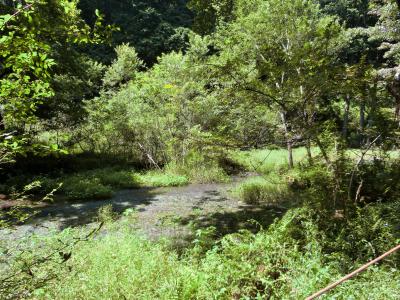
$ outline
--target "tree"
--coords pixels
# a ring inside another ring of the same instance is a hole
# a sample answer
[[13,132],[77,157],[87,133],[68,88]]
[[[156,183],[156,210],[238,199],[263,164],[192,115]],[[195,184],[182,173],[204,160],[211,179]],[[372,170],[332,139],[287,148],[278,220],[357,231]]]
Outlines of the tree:
[[100,41],[102,37],[98,30],[102,29],[103,34],[107,32],[107,28],[101,28],[101,17],[98,13],[99,21],[95,23],[94,28],[90,28],[80,17],[80,13],[77,7],[78,1],[50,0],[43,0],[31,1],[9,1],[2,3],[0,19],[0,103],[1,111],[0,116],[2,145],[7,149],[8,140],[14,139],[13,144],[20,145],[28,145],[32,144],[27,137],[20,137],[27,133],[27,125],[31,125],[37,122],[38,108],[54,95],[53,81],[52,77],[59,62],[56,58],[59,49],[74,44],[90,43]]
[[84,50],[90,53],[95,58],[100,60],[104,63],[109,63],[115,58],[114,48],[123,43],[128,43],[135,48],[141,58],[147,66],[153,65],[161,54],[169,51],[185,49],[187,45],[189,28],[192,24],[193,16],[186,6],[188,0],[170,0],[166,1],[150,0],[80,0],[79,7],[82,11],[83,18],[90,24],[94,24],[96,19],[95,10],[98,9],[105,14],[105,24],[114,24],[119,27],[119,31],[113,33],[111,44],[85,48]]
[[380,1],[373,1],[373,13],[379,17],[378,23],[373,27],[368,28],[368,32],[370,36],[370,40],[379,42],[380,44],[379,50],[384,51],[384,55],[385,63],[381,65],[378,71],[378,76],[381,81],[385,82],[387,89],[394,99],[395,115],[400,125],[400,42],[400,36],[399,32],[400,26],[400,19],[399,17],[400,5],[399,1],[387,1],[383,3]]
[[225,0],[221,1],[211,0],[204,1],[200,0],[192,0],[188,3],[188,7],[195,13],[193,28],[197,33],[204,35],[209,34],[215,31],[217,25],[221,22],[228,22],[234,19],[234,12],[235,6],[238,1],[232,0]]
[[113,63],[108,69],[105,74],[103,79],[103,83],[104,87],[109,89],[112,88],[114,89],[119,87],[123,84],[128,82],[134,79],[136,73],[139,69],[143,67],[143,62],[139,59],[137,54],[134,48],[132,48],[127,44],[122,44],[115,49],[117,55],[117,59]]
[[338,17],[341,22],[348,28],[352,28],[373,26],[376,22],[376,16],[369,14],[370,10],[370,0],[319,0],[321,7],[322,11],[330,15]]
[[247,94],[246,98],[260,101],[278,113],[289,154],[288,158],[289,166],[293,168],[293,160],[292,149],[296,140],[307,140],[318,136],[316,129],[316,117],[321,109],[323,95],[328,91],[339,69],[337,65],[337,53],[343,45],[341,38],[341,27],[332,17],[322,17],[317,7],[313,1],[289,1],[272,0],[258,2],[258,7],[248,14],[239,17],[231,24],[219,30],[216,34],[215,47],[221,52],[210,61],[221,70],[221,74],[227,74],[229,80],[223,84],[229,84],[231,88],[243,94]]

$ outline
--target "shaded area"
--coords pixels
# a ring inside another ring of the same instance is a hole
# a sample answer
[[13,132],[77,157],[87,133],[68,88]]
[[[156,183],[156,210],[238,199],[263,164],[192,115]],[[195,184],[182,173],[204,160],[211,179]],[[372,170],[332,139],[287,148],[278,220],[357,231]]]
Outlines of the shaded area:
[[267,205],[261,205],[259,206],[241,206],[233,211],[219,211],[199,216],[192,215],[181,220],[181,225],[187,225],[190,221],[195,228],[206,228],[212,226],[216,228],[217,236],[221,237],[224,235],[236,232],[242,229],[246,229],[255,233],[261,229],[266,228],[273,223],[276,218],[281,218],[286,211],[286,208]]

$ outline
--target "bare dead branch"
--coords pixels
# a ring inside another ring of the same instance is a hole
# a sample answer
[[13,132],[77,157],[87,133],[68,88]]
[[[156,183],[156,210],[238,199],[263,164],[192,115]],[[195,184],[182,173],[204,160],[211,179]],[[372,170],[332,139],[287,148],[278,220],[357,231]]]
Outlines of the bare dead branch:
[[307,297],[306,300],[312,300],[317,298],[321,296],[334,288],[339,285],[352,278],[365,270],[374,264],[380,261],[399,250],[400,250],[400,245],[399,245],[377,258],[362,266],[353,272],[345,276],[334,283],[319,291],[311,296]]
[[359,166],[363,163],[365,155],[367,154],[372,147],[382,135],[383,134],[379,134],[373,141],[369,143],[366,149],[362,152],[361,156],[354,167],[352,171],[351,176],[349,183],[348,190],[348,198],[350,201],[351,197],[351,191],[353,184],[354,179],[356,171],[358,170]]

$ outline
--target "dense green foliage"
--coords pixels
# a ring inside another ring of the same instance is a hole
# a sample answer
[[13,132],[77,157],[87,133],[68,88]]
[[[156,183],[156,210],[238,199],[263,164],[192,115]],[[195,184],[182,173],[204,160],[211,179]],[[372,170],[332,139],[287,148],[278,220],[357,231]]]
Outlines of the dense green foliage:
[[115,24],[120,29],[112,36],[112,41],[110,45],[103,45],[90,50],[91,54],[105,62],[109,62],[114,55],[112,48],[123,43],[128,43],[136,49],[143,60],[149,65],[154,64],[162,53],[168,52],[173,50],[177,51],[186,48],[187,37],[193,18],[192,14],[186,6],[187,0],[171,0],[165,1],[145,0],[125,0],[121,1],[109,0],[82,0],[79,5],[84,19],[90,24],[95,23],[95,12],[98,8],[104,15],[104,21],[108,24]]
[[[261,0],[187,1],[66,1],[62,0],[0,1],[0,191],[2,198],[18,204],[0,211],[0,227],[25,221],[29,214],[19,204],[37,198],[81,201],[108,198],[118,189],[165,187],[230,181],[229,175],[242,171],[257,175],[236,185],[229,195],[241,202],[241,209],[254,208],[255,224],[263,220],[255,212],[258,207],[279,207],[282,217],[269,226],[251,232],[243,230],[225,236],[214,227],[202,228],[201,223],[191,222],[194,230],[193,245],[178,250],[171,241],[149,241],[135,230],[135,213],[129,210],[120,218],[109,205],[100,210],[98,220],[107,223],[107,229],[99,237],[85,236],[87,228],[70,229],[43,237],[30,237],[15,248],[0,238],[0,298],[69,299],[112,299],[301,299],[399,243],[400,178],[400,13],[400,1]],[[355,279],[336,288],[327,298],[338,299],[396,299],[400,288],[399,257],[397,253]]]

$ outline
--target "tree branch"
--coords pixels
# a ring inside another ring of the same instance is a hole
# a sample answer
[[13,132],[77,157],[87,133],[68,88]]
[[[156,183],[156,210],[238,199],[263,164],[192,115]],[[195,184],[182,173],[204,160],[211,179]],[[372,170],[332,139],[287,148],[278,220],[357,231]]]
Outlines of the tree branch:
[[33,7],[33,4],[28,4],[26,5],[20,9],[18,10],[12,15],[10,17],[5,23],[4,21],[3,27],[5,27],[9,21],[16,17],[17,16],[21,13],[26,10],[28,10]]
[[286,109],[285,105],[278,100],[274,97],[272,95],[268,94],[256,89],[249,87],[244,87],[243,90],[252,92],[263,96],[270,100],[276,104],[284,110],[286,110]]

